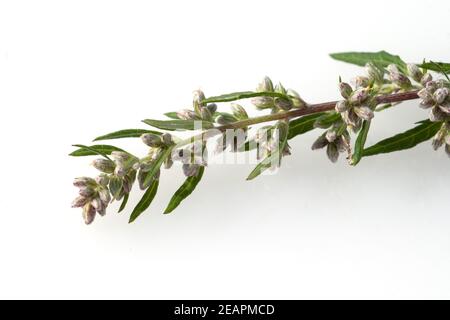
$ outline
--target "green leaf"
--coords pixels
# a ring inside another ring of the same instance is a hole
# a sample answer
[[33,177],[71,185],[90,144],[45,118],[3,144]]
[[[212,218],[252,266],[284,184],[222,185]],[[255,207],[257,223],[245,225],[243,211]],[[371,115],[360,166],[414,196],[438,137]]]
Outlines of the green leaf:
[[149,133],[160,135],[161,133],[156,131],[141,129],[126,129],[114,132],[104,135],[98,137],[94,139],[94,141],[107,140],[126,138],[136,138],[141,136],[142,134]]
[[196,176],[188,177],[182,185],[175,193],[171,199],[167,207],[164,212],[164,214],[166,214],[170,213],[186,198],[192,193],[202,178],[204,172],[204,168],[205,167],[201,166],[198,173]]
[[355,166],[359,163],[362,157],[363,152],[367,137],[370,127],[371,121],[369,120],[370,121],[364,120],[355,143],[354,151],[352,156],[351,165]]
[[419,65],[419,66],[428,70],[450,74],[450,63],[436,62],[430,61]]
[[333,53],[329,55],[333,58],[337,60],[353,64],[360,66],[365,66],[367,62],[372,62],[379,66],[386,67],[390,64],[394,64],[398,66],[404,73],[406,70],[406,64],[398,55],[394,55],[389,53],[385,51],[380,51],[378,52],[351,52]]
[[83,156],[100,155],[110,160],[110,159],[107,155],[111,154],[114,151],[120,151],[125,152],[125,151],[119,148],[109,145],[95,145],[89,146],[81,145],[77,144],[72,146],[80,148],[76,150],[69,154],[71,156],[77,156],[75,157]]
[[316,113],[318,114],[313,114],[304,116],[300,118],[293,120],[289,122],[289,126],[288,139],[291,139],[298,135],[303,134],[314,129],[314,124],[316,120],[320,117],[324,115],[324,113]]
[[165,116],[171,119],[179,119],[177,112],[168,112],[163,114],[165,115]]
[[314,128],[319,128],[326,129],[328,128],[341,118],[341,114],[333,111],[331,112],[326,112],[317,118],[313,124]]
[[135,221],[150,205],[154,198],[157,192],[159,182],[160,181],[155,179],[146,191],[141,199],[134,209],[130,216],[129,220],[129,224]]
[[120,207],[118,211],[118,213],[122,212],[125,208],[129,198],[129,194],[127,192],[125,195],[124,193],[124,197],[123,199]]
[[437,133],[440,128],[442,124],[438,122],[432,122],[428,120],[424,120],[421,124],[411,129],[387,139],[383,140],[372,146],[364,150],[362,155],[365,157],[368,156],[372,156],[377,154],[388,153],[412,148],[421,143],[430,139]]
[[218,96],[210,97],[202,101],[202,103],[224,102],[229,102],[244,99],[263,96],[274,97],[287,98],[287,96],[281,93],[275,92],[260,92],[246,91],[244,92],[236,92],[222,95]]
[[157,120],[147,119],[142,121],[151,126],[164,130],[174,131],[175,130],[191,130],[200,129],[194,124],[200,125],[201,123],[202,129],[208,129],[213,128],[213,124],[210,122],[198,120],[179,120],[181,119],[175,120]]
[[163,163],[171,153],[173,148],[171,147],[162,151],[155,160],[154,160],[150,169],[147,173],[146,177],[145,177],[143,185],[150,185],[150,183],[157,172],[160,168]]
[[287,144],[287,140],[289,128],[289,125],[285,122],[279,122],[276,127],[278,128],[279,132],[279,141],[278,148],[260,162],[250,174],[247,178],[247,180],[251,180],[255,178],[261,174],[264,170],[271,168],[274,163],[280,164],[282,155],[282,151],[283,151]]

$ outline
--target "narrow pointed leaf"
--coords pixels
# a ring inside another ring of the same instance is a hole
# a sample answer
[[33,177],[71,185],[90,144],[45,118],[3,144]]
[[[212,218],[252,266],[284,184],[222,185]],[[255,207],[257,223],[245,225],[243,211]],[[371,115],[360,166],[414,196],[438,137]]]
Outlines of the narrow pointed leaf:
[[363,123],[358,135],[357,139],[356,139],[353,153],[351,163],[353,166],[357,165],[360,161],[362,157],[365,143],[366,143],[367,137],[370,127],[371,121],[369,120],[370,121],[364,120]]
[[147,190],[146,191],[141,199],[134,209],[129,219],[129,223],[133,222],[149,207],[155,196],[156,195],[159,183],[159,180],[154,180]]
[[314,129],[314,124],[316,120],[320,117],[324,115],[324,113],[316,113],[318,114],[313,114],[304,116],[300,118],[293,120],[289,122],[289,126],[288,139],[291,139],[298,135],[303,134]]
[[172,148],[167,148],[166,150],[162,151],[153,163],[152,166],[149,171],[148,171],[145,179],[143,185],[150,185],[150,183],[160,168],[163,163],[167,158],[170,154],[172,150]]
[[318,117],[316,119],[314,123],[313,124],[314,128],[319,128],[326,129],[328,128],[341,118],[341,114],[333,111],[331,112],[327,112],[323,113]]
[[79,148],[68,155],[77,157],[80,156],[85,156],[100,155],[108,159],[111,159],[106,155],[110,155],[113,151],[123,151],[124,153],[124,150],[110,145],[96,145],[88,146],[82,145],[76,144],[78,145],[72,145]]
[[163,114],[165,115],[165,116],[171,119],[181,119],[178,116],[177,112],[168,112]]
[[448,74],[450,74],[450,63],[436,62],[430,61],[419,65],[419,66],[428,70],[430,70],[438,72],[442,72]]
[[129,198],[129,194],[127,193],[125,194],[120,207],[118,211],[118,213],[122,212],[125,208],[127,204]]
[[406,71],[406,64],[398,55],[394,55],[389,53],[385,51],[380,51],[378,52],[350,52],[334,53],[330,54],[332,58],[337,60],[353,64],[360,66],[365,66],[365,63],[372,62],[379,66],[386,67],[390,64],[394,64],[398,66],[402,71]]
[[363,157],[376,155],[377,154],[388,153],[412,148],[421,143],[430,139],[437,133],[441,126],[441,123],[437,122],[432,122],[428,120],[424,120],[421,124],[411,129],[387,139],[383,140],[372,146],[368,148],[363,150]]
[[162,133],[155,131],[143,129],[125,129],[118,131],[114,132],[104,135],[98,137],[94,139],[94,141],[107,140],[117,139],[128,138],[136,138],[141,136],[142,134],[149,133],[160,135]]
[[172,131],[177,130],[186,130],[205,129],[209,129],[213,127],[213,124],[210,122],[198,120],[159,120],[147,119],[142,121],[153,127],[159,128],[159,129]]
[[206,98],[208,99],[203,100],[203,103],[224,102],[229,102],[244,99],[263,96],[287,98],[287,96],[283,94],[275,92],[260,92],[246,91],[244,92],[237,92]]
[[279,133],[279,140],[278,148],[275,150],[268,156],[261,161],[254,169],[247,178],[247,180],[252,180],[258,176],[267,169],[271,168],[273,164],[279,165],[281,161],[282,153],[287,144],[288,131],[289,129],[288,124],[284,122],[280,122],[278,125]]
[[176,208],[177,208],[180,203],[192,193],[202,178],[204,172],[204,168],[205,167],[201,166],[198,173],[196,176],[188,177],[182,185],[175,193],[164,212],[164,214],[166,214],[170,213]]

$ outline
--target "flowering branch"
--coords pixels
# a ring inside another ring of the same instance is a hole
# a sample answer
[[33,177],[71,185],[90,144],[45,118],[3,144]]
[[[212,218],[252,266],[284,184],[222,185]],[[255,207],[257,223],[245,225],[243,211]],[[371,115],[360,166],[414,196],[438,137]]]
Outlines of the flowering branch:
[[[79,188],[79,195],[73,202],[72,207],[82,207],[85,223],[90,224],[97,214],[104,215],[110,202],[122,200],[119,212],[125,209],[133,184],[137,181],[140,189],[145,190],[143,197],[132,211],[129,222],[133,222],[149,207],[158,190],[161,168],[170,169],[175,161],[181,163],[186,180],[174,194],[164,213],[170,213],[192,193],[202,178],[207,164],[211,138],[218,136],[215,146],[215,154],[230,148],[232,152],[245,152],[255,150],[259,163],[246,179],[251,180],[267,170],[279,167],[284,156],[290,155],[289,140],[314,129],[325,129],[312,146],[313,150],[325,148],[328,158],[333,162],[337,161],[340,153],[346,153],[350,165],[356,165],[365,157],[412,148],[425,141],[432,139],[432,146],[436,150],[445,144],[445,151],[450,157],[450,81],[447,75],[450,71],[450,63],[425,62],[420,65],[405,63],[400,57],[382,51],[373,53],[346,52],[330,55],[335,59],[366,67],[366,75],[355,77],[353,86],[339,79],[339,90],[343,100],[308,105],[293,89],[286,89],[280,84],[274,86],[269,78],[264,78],[255,91],[239,92],[208,98],[199,90],[194,92],[193,108],[165,114],[170,120],[159,120],[147,119],[142,122],[162,131],[143,129],[125,129],[98,137],[94,141],[139,137],[149,148],[146,156],[138,157],[113,145],[75,145],[78,149],[71,156],[101,155],[92,165],[102,173],[96,178],[83,177],[75,179],[74,185]],[[366,141],[376,112],[382,112],[401,102],[420,98],[420,107],[430,109],[429,118],[418,123],[411,129],[367,147]],[[250,118],[245,109],[235,101],[251,99],[252,104],[259,110],[270,110],[269,114]],[[168,132],[200,129],[200,133],[183,140]],[[231,102],[231,112],[219,112],[217,103]],[[431,72],[436,72],[444,76],[434,80]],[[267,123],[254,132],[254,125]],[[355,135],[354,143],[351,135]]]

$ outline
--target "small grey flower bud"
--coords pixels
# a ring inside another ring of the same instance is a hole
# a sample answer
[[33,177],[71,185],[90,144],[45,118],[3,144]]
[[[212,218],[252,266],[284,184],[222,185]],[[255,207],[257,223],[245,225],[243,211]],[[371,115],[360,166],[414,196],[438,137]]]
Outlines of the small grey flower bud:
[[79,193],[79,195],[83,197],[90,198],[95,195],[95,191],[92,187],[88,186],[86,187],[84,187],[80,188]]
[[251,100],[251,102],[256,108],[260,109],[264,109],[271,108],[274,106],[274,102],[272,97],[256,97]]
[[276,107],[285,111],[286,111],[290,110],[293,106],[293,103],[289,99],[277,97],[277,98],[274,99],[274,102]]
[[419,91],[418,90],[417,96],[418,94],[419,98],[426,100],[432,100],[432,95],[429,91],[428,89],[424,88]]
[[427,83],[431,81],[432,81],[432,75],[429,73],[425,73],[422,77],[420,81],[420,83],[424,86],[426,86]]
[[213,116],[214,114],[217,110],[217,104],[213,103],[212,104],[208,104],[206,107]]
[[97,159],[93,161],[92,164],[96,169],[102,172],[107,173],[109,174],[114,172],[115,166],[114,162],[110,160],[106,159]]
[[198,89],[200,90],[195,90],[193,93],[193,100],[194,104],[196,104],[200,106],[202,105],[202,101],[205,100],[205,96],[202,90]]
[[325,136],[326,135],[321,135],[313,144],[311,148],[313,150],[321,149],[328,145],[329,143]]
[[273,84],[270,78],[266,76],[258,86],[257,88],[257,92],[273,92],[274,89]]
[[113,151],[111,154],[111,156],[117,164],[118,163],[123,163],[127,162],[131,159],[131,155],[125,152],[119,151]]
[[444,121],[447,117],[446,113],[441,110],[438,106],[433,106],[435,107],[431,108],[430,115],[429,114],[430,121],[435,122],[437,122]]
[[330,143],[335,141],[337,137],[337,134],[336,129],[333,128],[328,130],[327,131],[325,136],[328,142],[330,142]]
[[428,82],[427,82],[425,87],[428,92],[432,94],[433,94],[438,87],[438,83],[435,81],[430,81]]
[[288,95],[292,103],[294,108],[302,108],[306,107],[306,103],[295,90],[292,89],[288,89],[287,91],[287,95]]
[[448,130],[447,133],[445,140],[445,143],[448,145],[450,145],[450,133]]
[[85,187],[89,185],[94,185],[95,183],[94,179],[87,177],[78,177],[80,178],[75,178],[73,184],[76,187],[80,188]]
[[95,219],[96,211],[94,207],[93,207],[91,203],[87,203],[83,208],[83,217],[84,221],[87,225],[91,224],[94,220]]
[[407,69],[409,76],[415,80],[415,81],[420,83],[423,76],[423,74],[422,72],[417,65],[410,63],[411,64],[407,64]]
[[166,146],[170,146],[169,145],[173,144],[173,142],[172,135],[168,133],[164,133],[161,137],[163,142]]
[[446,153],[448,156],[449,158],[450,156],[450,144],[446,144],[445,149]]
[[343,101],[339,101],[336,103],[335,110],[340,113],[347,111],[350,107],[347,101],[345,100],[341,100]]
[[374,113],[373,112],[369,107],[365,106],[361,106],[357,107],[354,107],[354,111],[357,115],[360,118],[364,120],[370,120],[374,117]]
[[106,204],[110,202],[111,201],[111,197],[109,192],[108,189],[104,188],[99,191],[99,194],[100,200]]
[[347,83],[343,82],[341,82],[340,81],[339,86],[340,93],[344,99],[346,99],[350,97],[353,91],[352,87]]
[[369,86],[369,78],[363,76],[359,76],[355,78],[354,82],[357,89],[360,88],[365,88]]
[[447,97],[449,93],[449,90],[446,88],[439,88],[434,92],[433,97],[436,103],[439,104],[443,103],[444,101]]
[[199,120],[199,118],[194,111],[187,109],[182,109],[184,110],[177,111],[177,115],[179,119],[186,120]]
[[169,155],[169,158],[168,156],[164,162],[164,168],[166,169],[170,169],[172,167],[173,163],[173,161],[171,157]]
[[89,202],[89,199],[85,197],[81,196],[78,196],[72,203],[72,208],[77,208],[82,207],[87,203]]
[[231,106],[232,111],[234,116],[239,120],[243,120],[248,119],[248,115],[246,111],[241,105],[234,103],[232,103]]
[[91,201],[91,205],[95,208],[96,212],[100,214],[102,216],[104,216],[106,212],[106,207],[102,201],[98,198],[96,198]]
[[361,88],[354,91],[349,100],[351,104],[358,105],[364,102],[369,96],[369,90],[365,88]]
[[393,64],[389,64],[387,67],[387,70],[391,73],[399,73],[399,69],[398,69],[397,65]]
[[229,124],[234,122],[238,120],[237,119],[230,115],[220,114],[215,120],[218,124],[223,125]]
[[160,136],[155,134],[150,133],[146,133],[142,135],[141,136],[141,140],[148,146],[153,148],[157,148],[161,146],[163,143],[163,142]]
[[389,75],[390,80],[395,84],[402,88],[407,88],[411,87],[411,82],[408,77],[401,73],[397,72],[391,72]]
[[336,163],[339,157],[339,152],[337,147],[335,143],[331,143],[327,145],[327,150],[326,150],[328,158],[329,158],[331,162]]

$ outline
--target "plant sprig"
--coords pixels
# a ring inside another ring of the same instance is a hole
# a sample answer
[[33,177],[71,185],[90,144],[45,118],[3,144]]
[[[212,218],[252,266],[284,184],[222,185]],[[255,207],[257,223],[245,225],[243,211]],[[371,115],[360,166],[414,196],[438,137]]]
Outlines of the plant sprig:
[[[129,221],[133,222],[149,208],[157,193],[162,168],[170,169],[175,161],[180,163],[186,179],[171,199],[164,213],[169,214],[196,189],[207,168],[209,142],[217,136],[216,153],[229,149],[233,152],[244,152],[255,151],[259,162],[246,179],[251,180],[268,170],[275,169],[281,165],[283,157],[290,155],[289,140],[313,130],[324,130],[312,146],[313,150],[324,148],[329,159],[335,163],[341,153],[345,153],[349,164],[355,166],[365,157],[409,149],[432,138],[432,146],[436,150],[445,145],[445,151],[450,157],[450,83],[447,75],[450,71],[450,63],[428,61],[418,65],[405,63],[399,56],[384,51],[374,52],[347,52],[330,54],[334,59],[365,67],[366,74],[355,78],[352,85],[339,79],[339,90],[343,100],[308,105],[293,89],[287,89],[281,84],[274,85],[268,77],[264,78],[255,91],[236,92],[207,98],[201,90],[194,91],[192,108],[166,113],[167,120],[145,119],[144,123],[153,129],[124,129],[97,137],[93,141],[99,141],[139,137],[148,147],[148,153],[141,158],[112,145],[74,145],[78,148],[69,155],[76,157],[98,155],[102,157],[93,161],[93,166],[101,172],[97,178],[82,177],[75,179],[74,185],[79,188],[79,196],[73,201],[73,207],[82,207],[85,223],[90,224],[97,214],[104,215],[111,201],[121,201],[119,212],[123,211],[128,203],[129,195],[135,183],[144,191],[144,195],[132,211]],[[405,100],[420,99],[420,107],[430,110],[429,118],[419,122],[415,127],[367,147],[367,138],[374,123],[375,112],[387,111]],[[244,107],[236,102],[249,99],[258,110],[271,112],[257,117],[249,117]],[[173,134],[177,131],[199,131],[188,139],[180,139]],[[227,112],[219,111],[217,103],[231,102],[231,110]],[[434,80],[430,71],[436,72],[446,77]],[[263,127],[255,128],[256,125],[265,123]]]

